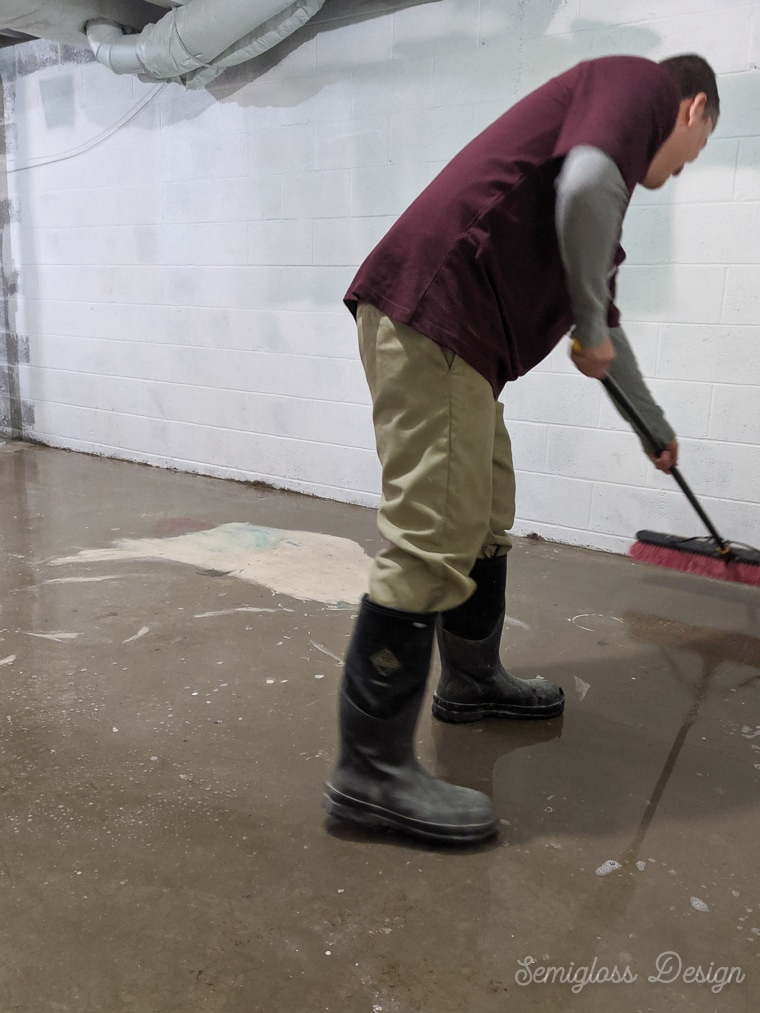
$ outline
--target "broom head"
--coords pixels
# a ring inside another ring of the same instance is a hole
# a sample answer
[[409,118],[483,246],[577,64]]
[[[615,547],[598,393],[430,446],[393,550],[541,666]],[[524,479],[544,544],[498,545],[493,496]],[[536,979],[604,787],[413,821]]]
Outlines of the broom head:
[[629,554],[633,559],[646,563],[707,577],[760,587],[760,551],[747,547],[729,546],[729,553],[722,552],[713,538],[685,538],[673,535],[644,530],[637,533],[637,540],[631,548]]

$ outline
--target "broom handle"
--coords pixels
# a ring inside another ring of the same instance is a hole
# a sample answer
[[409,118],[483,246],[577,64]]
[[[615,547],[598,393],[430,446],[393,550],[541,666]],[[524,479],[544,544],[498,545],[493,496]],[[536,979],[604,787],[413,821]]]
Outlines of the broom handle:
[[[608,376],[601,381],[612,399],[624,413],[628,415],[634,426],[652,445],[658,457],[666,448],[660,440],[656,439],[643,419],[614,379]],[[675,464],[669,471],[710,533],[719,547],[720,551],[727,554],[731,551],[730,547],[721,537]]]

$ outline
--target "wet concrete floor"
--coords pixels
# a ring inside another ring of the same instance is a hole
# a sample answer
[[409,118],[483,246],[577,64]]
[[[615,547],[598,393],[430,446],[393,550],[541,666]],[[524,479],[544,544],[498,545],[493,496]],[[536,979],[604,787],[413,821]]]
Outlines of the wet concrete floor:
[[[0,1011],[167,1013],[289,1011],[296,1013],[504,1013],[508,1011],[758,1011],[760,1007],[760,806],[760,590],[643,566],[619,557],[522,539],[512,553],[503,657],[516,675],[542,675],[563,685],[569,702],[562,721],[444,726],[425,709],[419,727],[419,757],[438,775],[491,792],[501,821],[499,838],[487,847],[456,852],[327,824],[320,807],[323,781],[334,762],[336,696],[364,558],[378,547],[373,511],[255,487],[16,443],[0,445],[0,748]],[[304,593],[293,567],[308,574]]]

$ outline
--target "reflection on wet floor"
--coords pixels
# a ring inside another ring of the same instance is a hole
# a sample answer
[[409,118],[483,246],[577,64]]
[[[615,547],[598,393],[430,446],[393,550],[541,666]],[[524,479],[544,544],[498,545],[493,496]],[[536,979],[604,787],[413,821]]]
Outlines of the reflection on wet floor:
[[269,490],[15,443],[0,447],[0,685],[3,689],[0,863],[3,1010],[142,1011],[427,1011],[753,1011],[760,993],[760,882],[756,869],[760,767],[760,591],[635,564],[626,559],[539,542],[519,541],[511,557],[503,658],[514,674],[558,681],[569,698],[564,718],[552,721],[441,725],[425,709],[419,727],[419,756],[436,775],[492,793],[501,822],[498,840],[462,851],[426,846],[325,821],[320,807],[322,784],[334,761],[336,701],[343,658],[367,559],[379,545],[372,511]]

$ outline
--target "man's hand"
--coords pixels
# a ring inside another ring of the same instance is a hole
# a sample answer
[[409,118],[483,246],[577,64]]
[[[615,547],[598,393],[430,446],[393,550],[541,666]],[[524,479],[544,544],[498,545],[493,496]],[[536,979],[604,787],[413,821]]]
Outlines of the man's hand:
[[603,379],[607,376],[616,354],[610,338],[606,337],[601,343],[592,348],[583,348],[577,338],[573,339],[571,354],[571,358],[577,369],[587,376],[596,379]]
[[659,457],[649,456],[657,469],[662,471],[667,474],[670,474],[671,468],[677,465],[678,461],[678,440],[674,440],[666,444],[662,453]]

